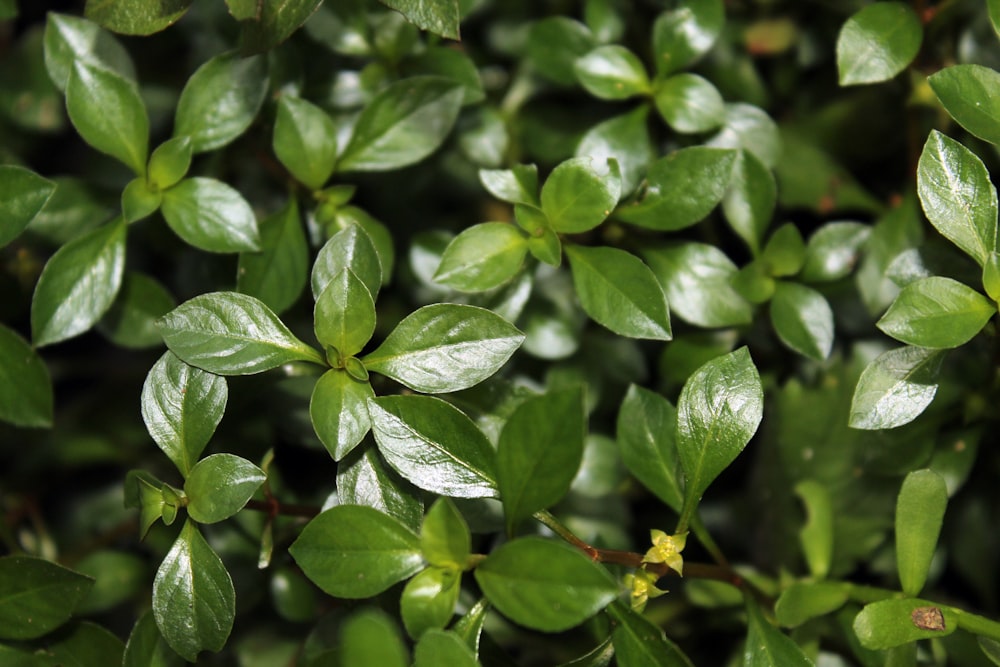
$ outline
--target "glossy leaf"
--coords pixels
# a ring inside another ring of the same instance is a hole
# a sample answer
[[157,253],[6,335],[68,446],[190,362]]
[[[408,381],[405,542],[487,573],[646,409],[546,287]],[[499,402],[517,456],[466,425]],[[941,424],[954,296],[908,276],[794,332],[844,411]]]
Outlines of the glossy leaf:
[[570,261],[576,293],[585,312],[596,321],[614,332],[626,337],[669,341],[672,337],[668,306],[663,290],[650,269],[631,253],[614,248],[567,245],[566,253]]
[[406,646],[395,622],[384,612],[375,608],[368,608],[354,614],[345,621],[340,631],[339,661],[335,664],[348,665],[377,665],[381,667],[406,667],[409,663]]
[[882,331],[896,339],[908,344],[928,348],[953,348],[970,341],[996,312],[996,304],[978,292],[952,279],[939,276],[931,276],[906,285],[877,325]]
[[712,46],[721,32],[725,21],[725,10],[722,0],[686,0],[673,9],[664,12],[658,17],[653,26],[653,48],[656,59],[656,69],[662,75],[687,67],[706,53]]
[[792,628],[800,626],[812,619],[830,614],[843,606],[849,599],[850,585],[844,582],[830,581],[820,581],[816,582],[795,582],[784,590],[775,605],[775,618],[781,626]]
[[805,261],[805,243],[797,227],[790,222],[778,227],[768,240],[761,254],[761,260],[768,274],[773,277],[788,277],[799,273]]
[[331,280],[345,269],[350,269],[366,286],[372,298],[376,298],[383,279],[381,264],[378,253],[372,239],[362,226],[355,224],[351,224],[337,232],[324,244],[313,265],[311,276],[312,291],[314,298],[318,298]]
[[414,531],[419,529],[423,520],[423,504],[419,493],[416,489],[383,463],[374,446],[366,445],[355,449],[338,465],[337,478],[337,486],[339,498],[342,504],[365,505],[380,511],[398,520]]
[[337,171],[386,171],[400,168],[420,161],[437,149],[451,131],[461,107],[463,96],[463,87],[448,78],[429,76],[408,78],[392,84],[375,96],[362,112],[337,163]]
[[242,57],[235,53],[229,52],[212,58],[199,67],[188,80],[177,103],[174,131],[174,137],[189,136],[195,154],[223,147],[239,137],[253,122],[266,96],[269,81],[266,60],[262,56]]
[[638,56],[627,48],[617,45],[604,45],[593,50],[575,61],[574,68],[578,80],[587,91],[596,97],[608,100],[621,100],[648,93],[650,89],[650,82],[644,66]]
[[441,262],[434,276],[435,281],[461,291],[470,292],[480,292],[495,288],[507,282],[520,271],[528,250],[526,237],[513,225],[497,222],[489,222],[476,225],[465,230],[451,241],[442,256]]
[[452,631],[445,631],[432,629],[422,634],[414,649],[414,667],[438,667],[445,664],[451,667],[478,667],[480,663],[476,659],[475,652],[464,643],[459,635]]
[[722,96],[713,84],[701,76],[688,73],[684,73],[671,76],[657,83],[654,96],[655,106],[660,115],[667,124],[677,132],[689,134],[706,132],[721,126],[725,118],[725,109]]
[[188,498],[187,510],[190,517],[200,523],[214,523],[229,518],[241,510],[267,478],[263,470],[245,459],[231,454],[222,453],[209,456],[201,460],[191,469],[184,486],[184,490]]
[[880,2],[866,6],[850,17],[842,27],[837,44],[837,61],[840,86],[876,83],[892,79],[909,65],[919,51],[923,37],[923,29],[920,19],[910,6],[901,2]]
[[38,347],[66,340],[90,329],[111,306],[120,288],[124,271],[126,227],[123,220],[119,219],[83,235],[64,245],[49,259],[38,280],[32,301],[31,318],[33,344]]
[[205,540],[200,531],[192,521],[186,521],[180,533],[157,572],[153,587],[153,612],[162,635],[171,648],[188,661],[193,663],[201,650],[219,651],[225,644],[231,631],[235,614],[235,591],[229,574],[222,562]]
[[407,633],[418,640],[426,631],[443,629],[452,618],[460,590],[461,573],[456,569],[431,566],[425,569],[409,580],[403,590],[400,600],[400,614]]
[[199,458],[222,418],[228,398],[228,385],[224,378],[185,363],[169,351],[161,356],[148,373],[142,389],[141,404],[142,416],[149,434],[161,449],[186,477]]
[[18,555],[0,556],[0,639],[11,640],[32,639],[46,634],[66,623],[71,617],[76,606],[83,601],[94,583],[92,579],[55,563],[38,558]]
[[533,23],[529,30],[526,44],[527,62],[545,78],[563,86],[573,86],[578,84],[574,67],[576,59],[591,51],[597,45],[591,32],[584,24],[564,16],[552,16]]
[[503,201],[514,204],[520,203],[535,206],[540,204],[539,198],[538,171],[536,165],[516,165],[510,169],[499,169],[493,170],[483,169],[479,170],[479,180],[486,190],[495,197]]
[[186,242],[197,248],[211,252],[223,253],[261,250],[261,242],[256,218],[249,204],[238,191],[223,182],[211,178],[195,177],[186,179],[163,193],[162,213],[169,226]]
[[[243,53],[262,53],[278,45],[293,34],[313,13],[320,5],[323,0],[249,0],[254,12],[250,20],[242,20],[241,49]],[[236,3],[236,0],[227,0],[231,11]]]
[[497,476],[494,450],[485,436],[467,416],[452,405],[434,397],[408,395],[379,397],[368,403],[374,435],[382,456],[390,466],[419,488],[446,496],[472,498],[497,496]]
[[742,149],[733,167],[732,179],[722,201],[722,210],[726,220],[739,237],[745,241],[753,254],[757,253],[774,211],[777,195],[777,188],[774,176],[754,153]]
[[922,639],[939,638],[952,633],[958,626],[958,617],[954,610],[949,607],[937,605],[928,601],[912,598],[900,598],[877,601],[868,605],[854,618],[853,629],[862,646],[874,650],[888,649]]
[[857,265],[864,247],[870,235],[871,227],[860,223],[850,222],[832,222],[822,226],[809,238],[806,248],[805,260],[799,275],[800,279],[810,282],[828,282],[838,280],[849,275]]
[[749,629],[745,645],[743,666],[748,667],[812,667],[813,663],[806,656],[797,643],[776,628],[765,618],[756,601],[748,599],[746,604],[749,622]]
[[959,124],[975,136],[994,144],[1000,143],[1000,99],[995,92],[1000,84],[1000,75],[995,70],[975,64],[963,64],[944,68],[928,77],[928,82],[947,111]]
[[309,405],[310,420],[317,435],[335,460],[340,460],[358,445],[371,428],[371,421],[368,413],[367,402],[375,396],[370,383],[357,380],[344,370],[332,369],[322,375],[315,385]]
[[488,600],[503,614],[515,622],[529,628],[546,632],[557,632],[579,625],[609,604],[618,594],[618,584],[604,568],[573,547],[553,540],[536,537],[524,537],[505,543],[493,551],[475,570],[475,578]]
[[551,392],[526,399],[514,411],[503,426],[497,447],[497,467],[500,495],[503,501],[507,525],[510,532],[522,520],[557,503],[567,493],[580,465],[583,453],[585,430],[585,408],[582,387]]
[[141,616],[134,626],[126,644],[122,667],[183,667],[185,661],[177,653],[172,650],[163,638],[157,626],[153,613],[149,610]]
[[418,537],[399,521],[375,509],[363,506],[343,505],[328,509],[309,522],[289,549],[292,556],[308,578],[331,596],[352,599],[371,597],[421,570],[423,566]]
[[596,164],[588,157],[569,159],[558,165],[546,180],[541,192],[541,208],[553,230],[562,233],[577,233],[589,230],[601,223],[614,209],[620,195],[620,174],[617,163]]
[[834,339],[833,311],[825,298],[818,292],[806,286],[792,282],[780,281],[776,285],[774,294],[770,302],[770,318],[776,334],[786,346],[803,355],[819,361],[826,359],[830,355]]
[[944,479],[932,470],[924,469],[909,473],[904,480],[897,498],[895,524],[897,568],[903,592],[910,596],[917,596],[924,587],[937,544],[948,499],[948,491]]
[[419,309],[402,320],[377,349],[362,359],[368,370],[388,376],[416,391],[435,393],[455,391],[473,386],[495,373],[510,357],[524,339],[524,335],[504,319],[482,308],[452,304],[434,304]]
[[132,35],[149,35],[165,29],[181,18],[192,4],[193,0],[140,1],[132,0],[87,0],[84,12],[86,17],[117,33]]
[[410,22],[422,29],[449,39],[459,40],[460,4],[458,0],[380,0],[386,5],[400,12]]
[[344,269],[329,282],[317,299],[314,312],[314,327],[317,339],[322,345],[334,347],[344,358],[353,356],[361,350],[371,337],[375,329],[376,312],[374,303],[366,286],[350,269]]
[[52,426],[54,407],[53,387],[47,367],[42,359],[22,337],[7,327],[0,324],[0,420],[22,427],[47,428]]
[[466,562],[471,552],[471,538],[469,528],[453,502],[447,498],[439,498],[430,508],[423,522],[421,532],[421,548],[424,557],[431,565],[461,570],[466,568]]
[[757,157],[765,168],[772,169],[776,167],[783,156],[783,139],[774,120],[761,108],[745,103],[730,103],[725,105],[725,120],[721,129],[705,145],[712,147],[747,151]]
[[273,144],[275,155],[298,180],[312,190],[318,190],[326,183],[333,171],[337,153],[336,128],[330,116],[323,110],[307,100],[283,94],[279,102],[275,122]]
[[0,165],[0,248],[18,236],[36,216],[50,199],[56,188],[56,184],[22,167],[11,165]]
[[50,12],[47,19],[44,38],[44,55],[46,67],[52,81],[60,91],[65,91],[74,63],[79,62],[92,66],[110,70],[131,81],[135,81],[135,69],[129,54],[114,36],[91,21],[75,16]]
[[[447,77],[463,85],[463,106],[467,107],[484,101],[486,96],[476,62],[465,52],[443,45],[429,47],[422,53],[408,59],[405,64],[405,71],[411,75],[431,75]],[[501,119],[491,113],[484,113],[480,118],[483,123],[482,130],[487,132],[492,123],[490,119],[498,121],[504,143],[506,139],[506,130]],[[470,146],[474,151],[481,150],[485,147],[481,144],[477,146]],[[499,164],[500,158],[498,153],[493,164]],[[485,134],[475,135],[482,138]]]
[[923,412],[933,399],[938,389],[937,378],[944,352],[937,350],[908,346],[888,351],[879,356],[863,371],[855,389],[850,412],[850,427],[872,430],[893,428],[909,423]]
[[295,337],[281,321],[259,299],[234,292],[214,292],[200,295],[182,304],[161,319],[159,325],[168,348],[185,362],[213,373],[228,375],[238,375],[258,373],[294,361],[308,361],[322,365],[327,365],[318,352]]
[[639,614],[619,603],[613,603],[606,609],[614,622],[612,633],[612,641],[617,662],[620,667],[642,667],[646,665],[657,665],[663,667],[693,667],[692,663],[677,646],[666,637],[662,629]]
[[621,175],[621,194],[626,195],[636,190],[645,174],[647,165],[654,160],[654,152],[647,122],[649,111],[646,106],[641,106],[632,111],[606,120],[591,127],[580,140],[575,152],[576,157],[590,157],[594,164],[605,164],[610,159],[614,159],[618,164]]
[[617,421],[617,440],[623,462],[629,470],[642,484],[676,512],[680,512],[683,501],[683,492],[680,479],[678,455],[676,445],[676,408],[661,395],[633,384],[627,392],[621,405]]
[[190,137],[182,136],[169,139],[157,147],[150,157],[147,178],[150,185],[153,189],[163,189],[171,187],[179,182],[187,173],[190,167],[193,152]]
[[137,177],[130,182],[122,192],[121,203],[122,215],[126,222],[130,224],[143,219],[153,214],[160,208],[162,201],[162,193],[151,188],[144,177]]
[[297,301],[308,281],[309,263],[309,251],[300,219],[299,209],[295,198],[291,196],[285,206],[277,212],[261,221],[259,226],[261,251],[257,252],[242,252],[239,257],[236,287],[237,291],[258,298],[278,314],[288,309]]

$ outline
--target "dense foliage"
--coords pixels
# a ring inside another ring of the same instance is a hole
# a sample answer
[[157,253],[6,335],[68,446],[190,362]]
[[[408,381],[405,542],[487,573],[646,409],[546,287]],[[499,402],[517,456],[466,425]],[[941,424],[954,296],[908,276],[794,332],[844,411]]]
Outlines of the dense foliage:
[[0,539],[0,664],[33,666],[322,665],[828,666],[1000,665],[1000,614],[997,421],[998,198],[990,174],[1000,168],[1000,0],[546,0],[92,0],[56,3],[0,0]]

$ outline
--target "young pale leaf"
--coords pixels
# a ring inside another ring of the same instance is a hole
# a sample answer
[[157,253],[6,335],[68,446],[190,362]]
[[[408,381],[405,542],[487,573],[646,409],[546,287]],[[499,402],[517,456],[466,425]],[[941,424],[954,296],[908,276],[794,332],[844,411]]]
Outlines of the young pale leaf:
[[376,397],[369,382],[360,382],[343,369],[331,369],[322,375],[315,385],[311,398],[309,408],[310,418],[316,433],[333,458],[339,461],[358,445],[371,428],[371,421],[368,414],[367,401]]
[[855,618],[852,627],[862,647],[874,650],[883,650],[924,639],[940,638],[949,635],[957,629],[959,622],[956,610],[927,601],[913,598],[901,598],[878,601],[865,606]]
[[66,87],[66,104],[69,117],[80,136],[94,148],[121,161],[139,175],[145,175],[148,154],[149,120],[145,105],[134,83],[113,71],[78,60],[73,65]]
[[461,571],[454,568],[446,568],[431,566],[418,573],[405,586],[400,599],[400,614],[408,635],[416,639],[429,630],[442,630],[452,619],[461,587]]
[[382,3],[399,12],[411,23],[422,29],[449,39],[459,40],[460,5],[459,0],[381,0]]
[[521,270],[528,248],[526,237],[515,225],[498,222],[488,222],[468,228],[451,241],[442,256],[440,264],[434,276],[435,281],[463,292],[480,292],[495,288],[507,282]]
[[367,445],[354,449],[349,456],[340,462],[337,473],[337,489],[341,504],[366,505],[397,519],[416,532],[423,522],[423,505],[419,491],[383,463],[375,447]]
[[149,35],[165,29],[181,18],[192,4],[193,0],[87,0],[84,12],[85,17],[117,33],[132,35]]
[[857,383],[852,401],[849,424],[853,428],[873,430],[894,428],[909,423],[925,410],[936,394],[938,374],[944,351],[907,346],[883,353],[865,368]]
[[439,147],[450,132],[460,111],[464,93],[461,85],[445,77],[421,76],[407,79],[392,84],[375,96],[362,112],[337,163],[337,171],[387,171],[404,167],[422,160]]
[[384,612],[376,608],[369,608],[354,614],[344,622],[340,632],[339,660],[333,663],[339,665],[369,665],[381,667],[407,667],[409,663],[406,646],[395,622]]
[[608,100],[621,100],[636,96],[647,94],[651,89],[649,79],[643,64],[637,55],[625,47],[618,45],[603,45],[591,51],[574,62],[574,70],[577,78],[582,86],[595,97]]
[[662,629],[639,614],[620,603],[616,602],[607,607],[607,612],[614,622],[612,638],[616,658],[620,667],[644,667],[650,665],[656,665],[660,667],[693,667],[692,663],[682,651],[666,637]]
[[497,496],[497,476],[494,450],[485,436],[467,416],[452,405],[434,397],[409,395],[380,397],[368,402],[375,438],[382,456],[390,466],[419,488],[446,496],[472,498]]
[[141,616],[132,629],[126,645],[122,663],[122,667],[184,667],[185,661],[171,649],[162,636],[157,626],[152,610],[148,610]]
[[317,339],[322,345],[334,347],[342,357],[349,357],[359,353],[374,333],[376,321],[375,304],[367,287],[349,268],[345,268],[329,282],[317,299],[314,310],[314,328]]
[[917,180],[918,194],[927,218],[938,231],[981,265],[996,248],[997,226],[997,194],[985,166],[977,156],[958,142],[935,130],[927,139],[918,163]]
[[153,612],[163,637],[173,650],[190,662],[194,662],[199,652],[205,649],[219,651],[225,644],[231,631],[235,614],[235,591],[229,574],[219,557],[208,544],[194,523],[188,519],[158,570],[153,585]]
[[589,157],[597,164],[604,164],[613,159],[618,163],[621,174],[621,195],[635,191],[645,174],[646,167],[655,159],[647,121],[649,113],[648,107],[643,105],[629,112],[594,125],[584,135],[577,146],[575,153],[576,157]]
[[741,150],[733,166],[732,179],[722,201],[722,210],[726,220],[735,233],[746,242],[752,253],[756,255],[773,214],[777,196],[777,186],[774,176],[755,154],[747,150]]
[[146,178],[140,176],[129,182],[122,192],[121,201],[122,215],[126,222],[130,224],[143,219],[155,213],[160,207],[162,203],[162,193],[158,190],[151,188],[148,183]]
[[324,110],[301,98],[283,95],[278,106],[275,122],[273,144],[275,155],[296,178],[312,190],[318,190],[326,183],[333,171],[337,153],[336,128],[331,118]]
[[716,477],[735,460],[757,430],[763,414],[763,392],[760,378],[746,347],[742,347],[730,353],[709,361],[692,374],[682,389],[677,406],[677,446],[680,462],[686,478],[684,506],[681,523],[693,512],[705,490]]
[[31,322],[33,345],[39,347],[65,340],[89,330],[111,306],[120,288],[124,271],[126,228],[125,222],[120,218],[64,244],[47,262],[36,285],[31,308]]
[[453,304],[434,304],[419,309],[402,320],[377,349],[362,359],[367,369],[388,376],[416,391],[431,393],[458,391],[475,385],[497,372],[524,340],[524,335],[503,318],[483,308]]
[[617,439],[623,462],[629,470],[642,484],[676,512],[680,512],[683,501],[683,492],[680,481],[679,463],[676,445],[676,408],[661,395],[633,384],[629,389],[622,403],[617,420]]
[[585,433],[585,408],[582,387],[546,393],[526,399],[514,411],[503,426],[497,448],[497,466],[500,494],[504,504],[504,511],[508,528],[512,531],[516,524],[539,510],[555,505],[567,492],[581,464]]
[[749,622],[749,626],[744,653],[744,667],[813,667],[813,663],[793,640],[775,627],[765,618],[756,601],[748,597],[746,604]]
[[794,282],[778,281],[770,303],[770,318],[776,334],[786,346],[798,353],[818,361],[824,360],[830,355],[834,338],[833,312],[827,300],[818,292],[806,286]]
[[424,559],[430,564],[435,566],[460,570],[465,569],[471,550],[471,536],[468,526],[453,502],[447,498],[439,498],[431,507],[424,519],[421,531],[421,547]]
[[74,63],[78,62],[111,70],[131,81],[135,81],[135,68],[127,51],[114,36],[91,21],[75,16],[50,12],[47,19],[44,37],[44,55],[46,67],[52,81],[60,91],[65,91]]
[[223,416],[228,398],[228,386],[225,378],[186,364],[169,351],[162,355],[147,374],[141,394],[141,412],[149,434],[161,449],[176,465],[183,476],[187,476],[214,433]]
[[211,252],[225,253],[261,250],[261,244],[256,218],[249,204],[237,190],[222,182],[211,178],[195,177],[185,179],[175,186],[163,192],[162,213],[165,220],[178,236],[194,247]]
[[308,280],[309,274],[309,250],[300,219],[299,208],[295,197],[289,197],[287,204],[273,215],[261,221],[259,226],[261,251],[255,253],[243,252],[239,255],[236,287],[237,291],[258,298],[278,314],[292,306],[298,299]]
[[576,292],[584,311],[597,322],[614,332],[626,337],[669,341],[672,337],[668,306],[663,289],[650,269],[632,254],[615,248],[566,245],[566,253],[570,262]]
[[335,597],[357,599],[370,597],[411,576],[423,568],[418,536],[397,520],[371,507],[347,505],[340,505],[325,511],[309,522],[288,550],[307,577],[327,593]]
[[948,499],[948,490],[944,479],[930,468],[909,473],[904,480],[897,499],[895,525],[897,568],[903,592],[910,596],[917,596],[925,584],[939,536]]
[[552,230],[562,233],[578,233],[594,228],[610,215],[617,203],[621,192],[620,173],[616,161],[606,162],[607,170],[602,170],[588,157],[568,159],[559,164],[547,178],[541,192],[541,207]]
[[795,275],[800,271],[805,259],[805,243],[797,227],[791,223],[786,223],[777,229],[770,237],[762,252],[761,260],[765,267],[768,275],[774,277],[785,277]]
[[479,667],[480,663],[477,661],[475,651],[466,644],[456,632],[431,629],[421,635],[414,649],[414,667],[439,667],[443,665],[450,667]]
[[818,580],[824,579],[829,573],[834,551],[834,513],[830,489],[822,483],[813,479],[806,479],[795,485],[794,491],[803,503],[806,513],[806,521],[799,531],[799,538],[803,556],[813,577]]
[[0,421],[5,421],[21,427],[46,428],[52,427],[54,404],[52,383],[45,363],[37,353],[20,335],[0,324]]
[[200,523],[214,523],[229,518],[241,510],[267,478],[265,472],[246,459],[230,454],[221,453],[209,456],[197,463],[188,474],[184,487],[188,500],[187,510],[191,519]]
[[158,324],[169,349],[186,362],[213,373],[225,375],[242,375],[262,372],[293,361],[308,361],[325,366],[326,362],[318,352],[295,337],[267,306],[254,297],[232,292],[214,292],[200,295],[184,303],[162,318]]
[[19,235],[42,209],[49,200],[56,188],[56,184],[22,167],[11,165],[0,165],[0,247],[4,246]]
[[535,207],[540,206],[538,180],[538,171],[536,165],[516,165],[510,170],[494,170],[480,169],[479,174],[479,179],[484,188],[494,197],[512,204],[528,204]]
[[604,567],[594,562],[583,553],[564,543],[538,537],[524,537],[505,543],[494,551],[474,570],[475,578],[486,597],[500,612],[520,625],[545,632],[559,632],[579,625],[608,605],[618,595],[618,584]]
[[616,218],[639,226],[662,231],[680,230],[695,224],[707,216],[722,199],[730,183],[734,163],[739,153],[733,150],[698,146],[681,149],[653,163],[647,174],[647,187],[643,196],[635,203],[620,207],[616,212]]
[[538,21],[531,25],[528,35],[526,49],[527,56],[526,62],[543,77],[562,86],[574,86],[578,84],[574,67],[576,59],[583,56],[598,45],[589,29],[582,23],[564,16],[553,16]]
[[920,19],[911,6],[902,2],[879,2],[864,7],[848,19],[842,27],[837,43],[837,62],[840,86],[875,83],[889,80],[906,68],[918,53],[923,39],[923,29]]
[[[559,235],[548,226],[544,226],[535,230],[528,238],[528,249],[535,258],[553,267],[559,267],[562,259],[562,243]],[[525,211],[525,207],[519,205],[514,208],[516,212]]]
[[911,345],[936,349],[957,347],[971,340],[997,311],[996,304],[978,292],[950,278],[939,276],[931,276],[911,283],[905,286],[889,309],[877,323],[879,329],[896,339]]
[[171,187],[179,182],[187,173],[190,167],[193,154],[190,137],[182,136],[169,139],[157,147],[150,157],[147,178],[151,188],[161,190]]
[[722,96],[712,83],[700,76],[689,73],[680,73],[659,81],[655,88],[654,100],[657,111],[666,123],[677,132],[689,134],[706,132],[721,126],[725,118],[725,108]]
[[1000,144],[1000,96],[996,92],[1000,87],[1000,73],[990,68],[972,64],[964,64],[944,68],[928,77],[928,82],[947,111],[960,125],[974,135],[995,145]]
[[241,25],[242,29],[240,40],[242,54],[263,53],[278,45],[286,39],[309,18],[321,4],[323,0],[226,0],[232,14],[237,15],[233,10],[238,4],[249,8],[250,12],[240,12],[241,16],[253,20],[243,20]]
[[27,556],[12,555],[0,557],[0,640],[25,640],[42,636],[61,626],[69,620],[77,606],[84,600],[94,583],[93,579],[46,560]]
[[174,132],[175,137],[190,136],[194,153],[201,153],[222,147],[239,137],[250,125],[257,114],[267,93],[269,82],[266,58],[259,56],[247,57],[231,52],[214,57],[203,64],[188,80],[177,103]]
[[799,274],[799,279],[810,282],[831,282],[848,276],[858,263],[864,246],[869,238],[872,229],[869,225],[853,222],[832,222],[822,226],[810,237],[805,250],[805,259]]
[[794,582],[784,590],[775,604],[775,618],[782,627],[795,628],[814,618],[827,615],[842,607],[849,600],[850,584],[838,581]]
[[712,46],[721,32],[725,22],[725,10],[722,0],[685,0],[673,9],[664,12],[658,17],[653,26],[653,48],[656,59],[655,65],[658,72],[662,75],[685,68],[706,53]]
[[311,281],[313,296],[316,300],[332,279],[345,269],[350,269],[364,284],[373,299],[377,297],[383,278],[382,268],[377,250],[373,240],[362,226],[355,224],[350,224],[333,235],[320,250],[312,268]]

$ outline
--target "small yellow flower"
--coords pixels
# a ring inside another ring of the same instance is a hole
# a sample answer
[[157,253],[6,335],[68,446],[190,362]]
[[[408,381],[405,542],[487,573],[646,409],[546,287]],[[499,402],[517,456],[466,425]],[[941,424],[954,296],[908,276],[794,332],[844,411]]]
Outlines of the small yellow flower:
[[683,574],[683,558],[681,554],[686,544],[687,533],[680,534],[671,536],[660,530],[652,529],[651,533],[652,547],[645,553],[642,563],[663,563],[681,575]]
[[637,612],[642,612],[646,605],[648,599],[658,597],[668,592],[655,586],[658,576],[641,568],[633,574],[625,575],[624,580],[625,584],[631,589],[630,600],[631,608]]

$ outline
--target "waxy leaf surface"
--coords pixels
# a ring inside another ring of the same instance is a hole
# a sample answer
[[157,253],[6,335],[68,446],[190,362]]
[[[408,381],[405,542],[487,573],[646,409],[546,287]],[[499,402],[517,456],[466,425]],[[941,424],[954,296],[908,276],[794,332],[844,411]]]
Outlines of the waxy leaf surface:
[[680,512],[683,501],[679,462],[676,443],[676,408],[661,395],[633,384],[627,392],[620,409],[617,422],[617,437],[622,459],[628,469],[642,484],[676,512]]
[[18,236],[42,209],[49,200],[56,188],[56,184],[25,168],[12,165],[0,165],[0,248]]
[[521,268],[528,250],[527,241],[524,234],[511,224],[496,222],[487,222],[470,227],[455,237],[445,250],[434,278],[436,282],[464,292],[482,292],[499,286],[510,280]]
[[323,186],[333,172],[337,152],[336,128],[330,116],[323,110],[310,102],[300,98],[284,95],[279,102],[274,128],[273,147],[277,157],[297,179],[311,189],[317,190]]
[[189,501],[186,508],[190,517],[200,523],[214,523],[229,518],[241,510],[267,478],[265,472],[246,459],[231,454],[221,453],[209,456],[201,460],[191,469],[184,486]]
[[386,5],[402,13],[408,21],[422,29],[449,39],[459,40],[460,4],[458,0],[380,0]]
[[337,488],[341,503],[347,505],[363,505],[371,507],[397,519],[414,531],[419,529],[424,518],[423,505],[419,491],[382,462],[375,446],[367,444],[356,449],[338,465],[337,478]]
[[259,226],[261,251],[255,252],[240,253],[237,273],[236,291],[258,298],[279,315],[297,301],[309,279],[309,250],[300,219],[299,207],[294,197],[290,197],[288,202],[281,210],[261,221]]
[[322,375],[315,385],[309,405],[310,418],[317,435],[335,460],[340,460],[359,444],[372,427],[368,412],[367,402],[375,396],[370,383],[359,381],[342,369],[331,369]]
[[947,111],[960,125],[974,135],[995,145],[1000,145],[1000,73],[990,68],[972,64],[964,64],[944,68],[928,77],[928,82]]
[[923,28],[920,19],[911,6],[902,2],[879,2],[864,7],[848,19],[842,27],[837,44],[837,62],[840,86],[875,83],[891,79],[907,67],[917,54],[923,39]]
[[997,311],[996,304],[978,292],[950,278],[939,276],[929,276],[906,285],[877,324],[882,331],[896,339],[908,344],[928,348],[954,348],[971,340]]
[[362,226],[354,223],[335,233],[322,247],[313,265],[311,276],[311,283],[314,300],[320,295],[332,279],[345,269],[349,269],[364,283],[373,299],[377,297],[382,281],[382,268],[377,250],[372,239]]
[[908,346],[885,352],[866,367],[859,379],[855,390],[850,411],[850,427],[872,430],[893,428],[909,423],[923,412],[933,399],[938,389],[937,379],[944,351]]
[[721,32],[725,22],[725,9],[722,0],[685,0],[672,9],[664,12],[658,17],[653,26],[653,49],[656,60],[655,64],[659,74],[666,74],[687,67],[703,55],[710,49]]
[[205,251],[223,253],[261,250],[260,237],[256,218],[249,204],[238,191],[220,180],[203,177],[186,178],[175,186],[163,192],[162,213],[169,226],[185,241],[195,247]]
[[192,4],[193,0],[87,0],[84,15],[88,18],[117,33],[133,35],[149,35],[165,29],[181,18]]
[[45,64],[52,81],[59,90],[64,92],[74,65],[78,61],[85,64],[110,70],[131,81],[135,81],[135,69],[130,56],[120,42],[109,32],[103,29],[95,23],[81,17],[50,12],[47,19],[44,37],[44,54]]

